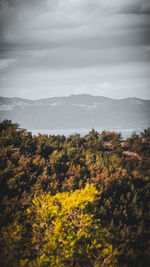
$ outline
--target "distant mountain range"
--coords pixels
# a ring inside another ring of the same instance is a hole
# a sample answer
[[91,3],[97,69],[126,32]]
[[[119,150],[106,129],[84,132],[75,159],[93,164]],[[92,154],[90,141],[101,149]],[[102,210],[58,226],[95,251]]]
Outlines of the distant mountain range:
[[108,98],[100,96],[95,96],[84,94],[79,95],[72,95],[68,97],[55,97],[46,99],[34,100],[30,100],[18,98],[10,98],[0,97],[0,120],[8,119],[13,121],[19,123],[21,127],[28,129],[48,129],[91,128],[105,128],[103,129],[112,128],[145,128],[150,126],[150,100],[144,100],[137,98],[128,98],[119,100],[113,99]]

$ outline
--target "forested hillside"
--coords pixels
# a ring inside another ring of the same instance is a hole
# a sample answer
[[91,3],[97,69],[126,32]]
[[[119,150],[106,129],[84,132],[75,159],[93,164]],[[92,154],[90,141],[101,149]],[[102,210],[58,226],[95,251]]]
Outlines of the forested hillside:
[[122,140],[119,133],[105,131],[100,134],[94,130],[90,131],[88,135],[82,137],[78,134],[67,137],[63,136],[45,135],[32,136],[32,134],[23,129],[19,129],[18,125],[7,120],[0,123],[0,210],[1,214],[0,225],[0,267],[16,267],[25,266],[29,267],[70,266],[89,266],[93,267],[104,266],[119,266],[123,267],[138,266],[149,266],[150,259],[149,238],[149,225],[150,159],[150,128],[146,129],[140,136],[134,134],[126,140]]

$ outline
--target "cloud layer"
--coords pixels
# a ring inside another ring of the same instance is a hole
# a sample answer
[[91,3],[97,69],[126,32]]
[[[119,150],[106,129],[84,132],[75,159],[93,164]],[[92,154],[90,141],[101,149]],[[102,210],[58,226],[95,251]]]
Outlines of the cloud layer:
[[[149,0],[116,0],[112,1],[108,0],[32,0],[0,0],[0,72],[1,95],[15,95],[35,98],[42,97],[43,91],[45,96],[64,95],[68,95],[75,92],[79,93],[84,91],[88,93],[110,95],[116,97],[128,94],[122,94],[121,90],[125,90],[122,82],[128,79],[128,88],[132,85],[132,89],[129,95],[139,95],[138,91],[135,86],[139,84],[139,75],[143,84],[143,97],[150,97],[147,87],[150,83],[148,70],[150,57],[150,5]],[[117,69],[118,73],[113,76],[109,82],[111,89],[105,88],[105,91],[99,87],[99,84],[108,83],[107,79],[111,76],[113,69]],[[94,80],[94,73],[95,69],[101,72]],[[120,70],[124,69],[124,80]],[[87,82],[83,73],[88,75]],[[104,80],[105,73],[109,76]],[[30,72],[30,79],[26,78]],[[127,69],[131,70],[129,75]],[[19,81],[21,76],[22,84]],[[75,86],[74,78],[77,81]],[[117,90],[114,89],[116,83]],[[144,74],[142,68],[146,71]],[[61,80],[62,85],[58,82]],[[43,72],[45,76],[43,80]]]

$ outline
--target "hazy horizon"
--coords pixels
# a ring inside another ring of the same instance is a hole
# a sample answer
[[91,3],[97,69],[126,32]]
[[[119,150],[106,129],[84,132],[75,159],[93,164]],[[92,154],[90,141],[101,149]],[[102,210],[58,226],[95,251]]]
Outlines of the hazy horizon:
[[47,99],[52,98],[66,97],[67,99],[67,97],[76,96],[85,95],[86,97],[86,95],[90,96],[106,98],[114,100],[122,100],[130,98],[132,99],[132,98],[134,99],[135,98],[143,100],[150,100],[150,98],[144,99],[145,98],[141,98],[134,96],[130,97],[118,98],[109,97],[102,95],[93,95],[92,93],[90,94],[83,93],[79,93],[77,94],[72,94],[64,96],[65,95],[55,96],[49,97],[33,98],[27,98],[15,96],[11,97],[5,96],[1,96],[0,94],[0,97],[12,99],[15,98],[13,99],[17,98],[27,100],[35,101]]

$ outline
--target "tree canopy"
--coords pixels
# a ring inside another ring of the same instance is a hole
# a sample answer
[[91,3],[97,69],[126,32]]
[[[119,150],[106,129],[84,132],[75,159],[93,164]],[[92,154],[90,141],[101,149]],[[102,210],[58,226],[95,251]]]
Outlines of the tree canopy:
[[144,130],[140,135],[133,135],[126,140],[122,140],[119,133],[104,131],[100,134],[93,129],[84,138],[77,134],[67,137],[63,136],[43,135],[34,136],[24,129],[20,129],[18,125],[6,120],[0,123],[0,184],[1,188],[0,195],[0,266],[4,267],[37,266],[91,266],[95,267],[102,266],[148,266],[150,261],[149,240],[149,211],[150,143],[149,128]]

